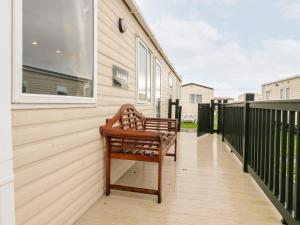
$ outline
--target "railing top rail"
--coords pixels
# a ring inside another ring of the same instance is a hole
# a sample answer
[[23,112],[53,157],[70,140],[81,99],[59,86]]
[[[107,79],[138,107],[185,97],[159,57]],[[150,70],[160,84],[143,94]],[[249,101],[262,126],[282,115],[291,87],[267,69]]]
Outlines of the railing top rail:
[[236,102],[234,103],[226,103],[222,105],[225,107],[244,107],[245,106],[245,102]]
[[268,109],[277,110],[297,111],[300,111],[300,100],[298,99],[294,100],[281,100],[265,101],[249,102],[249,107],[252,108]]

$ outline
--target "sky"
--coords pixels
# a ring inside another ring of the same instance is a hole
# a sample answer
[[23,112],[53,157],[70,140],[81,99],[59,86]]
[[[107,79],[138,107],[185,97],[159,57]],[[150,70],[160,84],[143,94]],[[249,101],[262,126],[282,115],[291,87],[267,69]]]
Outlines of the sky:
[[236,97],[246,92],[261,92],[261,84],[295,75],[300,74],[300,0],[136,0],[141,11],[152,30],[177,71],[183,78],[183,83],[193,82],[214,87],[216,96]]

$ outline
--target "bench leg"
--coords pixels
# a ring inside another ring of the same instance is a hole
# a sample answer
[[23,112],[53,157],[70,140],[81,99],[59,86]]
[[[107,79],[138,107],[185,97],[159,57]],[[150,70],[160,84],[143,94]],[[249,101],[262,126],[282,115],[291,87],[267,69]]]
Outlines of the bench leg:
[[111,160],[109,152],[109,145],[107,145],[106,154],[106,196],[109,196],[110,195],[110,191],[111,177]]
[[162,179],[162,164],[160,161],[158,164],[158,203],[161,203],[161,191],[162,181],[161,183]]

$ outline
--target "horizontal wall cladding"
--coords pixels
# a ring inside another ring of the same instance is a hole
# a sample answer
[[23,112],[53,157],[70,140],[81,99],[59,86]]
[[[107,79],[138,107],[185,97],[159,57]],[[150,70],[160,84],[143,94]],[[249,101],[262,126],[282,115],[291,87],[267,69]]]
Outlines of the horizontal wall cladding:
[[[296,77],[291,79],[280,81],[279,82],[265,85],[262,86],[262,97],[264,100],[279,100],[280,98],[280,89],[284,89],[284,93],[286,88],[290,88],[291,94],[291,99],[300,99],[300,77]],[[270,91],[270,95],[267,99],[266,94],[267,91]]]
[[[91,107],[57,108],[42,108],[35,107],[31,109],[16,107],[12,111],[13,121],[14,169],[15,173],[16,215],[18,225],[39,225],[43,224],[60,225],[73,224],[102,194],[104,190],[104,176],[105,142],[99,133],[99,126],[105,123],[106,118],[111,117],[123,103],[132,103],[147,116],[154,116],[154,96],[152,96],[152,102],[148,104],[137,104],[136,99],[136,37],[139,36],[147,45],[162,64],[163,71],[162,80],[162,116],[167,117],[169,91],[168,84],[168,77],[170,69],[161,57],[155,47],[121,0],[99,0],[98,5],[98,47],[97,51],[98,59],[98,85],[97,104]],[[112,65],[116,65],[128,71],[129,75],[129,90],[112,87]],[[114,181],[130,168],[133,162],[114,160],[112,166],[112,175]],[[118,17],[124,17],[128,26],[126,33],[122,34],[118,31]]]

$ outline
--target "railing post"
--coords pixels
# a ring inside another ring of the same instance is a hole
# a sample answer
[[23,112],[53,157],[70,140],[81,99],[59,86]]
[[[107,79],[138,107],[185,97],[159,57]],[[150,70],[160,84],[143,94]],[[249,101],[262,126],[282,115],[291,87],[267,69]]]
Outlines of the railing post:
[[175,106],[175,118],[178,119],[180,118],[178,118],[179,114],[179,99],[176,99]]
[[222,107],[222,142],[226,141],[225,140],[225,104],[223,104]]
[[249,107],[249,103],[247,102],[245,102],[244,111],[244,118],[243,125],[244,123],[243,136],[243,170],[244,172],[248,172],[248,162],[249,144],[249,116],[250,112]]
[[210,133],[213,134],[214,130],[214,114],[215,104],[214,100],[211,100],[211,111],[210,115],[211,113],[210,124]]
[[198,105],[197,120],[197,137],[201,136],[200,135],[200,109],[201,107],[199,103]]
[[178,112],[179,110],[178,115],[178,127],[179,125],[178,130],[180,133],[181,125],[181,120],[182,110],[182,106],[179,106],[179,109]]
[[168,118],[171,119],[172,117],[172,99],[169,99],[168,104]]

